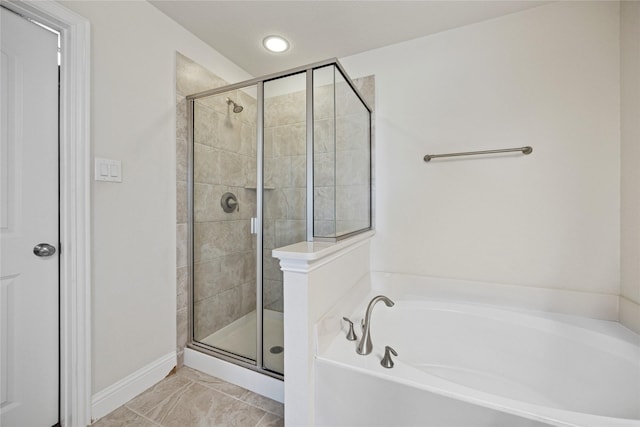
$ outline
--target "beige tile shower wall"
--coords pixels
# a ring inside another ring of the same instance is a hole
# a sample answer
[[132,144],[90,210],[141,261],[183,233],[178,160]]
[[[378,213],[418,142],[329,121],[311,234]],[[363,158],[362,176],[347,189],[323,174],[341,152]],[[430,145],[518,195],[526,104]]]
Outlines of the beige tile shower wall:
[[[195,148],[194,223],[194,325],[196,338],[203,338],[242,316],[255,308],[255,242],[249,232],[250,217],[255,214],[255,191],[248,188],[255,185],[255,126],[240,117],[255,117],[255,99],[240,91],[230,94],[245,108],[242,116],[231,116],[224,96],[199,102],[195,110],[198,125],[194,130]],[[227,85],[225,81],[179,53],[176,60],[177,122],[176,140],[177,160],[177,235],[178,257],[177,284],[177,348],[180,365],[188,333],[187,201],[187,112],[186,95]],[[240,207],[239,212],[225,213],[220,206],[220,197],[229,190],[238,196]]]
[[370,199],[371,195],[369,188],[370,173],[369,168],[370,161],[369,142],[369,121],[366,112],[362,113],[338,116],[336,120],[336,234],[339,236],[368,227],[369,223]]
[[370,136],[371,142],[370,150],[371,154],[370,163],[370,182],[371,190],[370,194],[371,200],[371,228],[375,230],[376,220],[375,201],[376,193],[375,170],[375,160],[376,132],[375,107],[376,103],[375,90],[376,84],[374,75],[370,75],[352,80],[360,93],[373,111],[371,114]]
[[279,267],[279,261],[271,256],[272,249],[306,240],[306,129],[305,96],[304,92],[293,93],[265,98],[264,163],[264,243],[263,276],[263,304],[266,309],[282,311],[283,307],[282,290],[282,273]]
[[[255,235],[250,234],[250,219],[255,216],[256,208],[255,177],[256,173],[255,128],[255,100],[239,90],[218,96],[204,98],[195,102],[194,113],[194,339],[201,340],[255,309],[256,300],[255,285]],[[239,210],[227,213],[221,207],[221,195],[228,192],[235,194],[238,200]],[[243,112],[234,113],[226,101],[227,96],[244,106]]]
[[[316,112],[314,148],[315,220],[315,236],[338,236],[369,227],[369,211],[371,194],[369,188],[371,177],[370,171],[369,132],[369,122],[366,109],[360,102],[347,83],[343,82],[335,84],[335,121],[333,112],[334,86],[317,87],[314,102],[318,108]],[[354,80],[355,86],[373,109],[375,98],[375,80],[373,75]],[[322,99],[330,101],[325,103]]]
[[314,236],[331,237],[336,236],[335,196],[336,174],[335,161],[335,96],[334,85],[327,85],[314,87]]
[[347,83],[336,83],[336,234],[339,236],[365,228],[369,227],[370,207],[370,199],[371,195],[369,190],[370,174],[370,162],[371,154],[369,142],[369,136],[370,130],[368,112]]

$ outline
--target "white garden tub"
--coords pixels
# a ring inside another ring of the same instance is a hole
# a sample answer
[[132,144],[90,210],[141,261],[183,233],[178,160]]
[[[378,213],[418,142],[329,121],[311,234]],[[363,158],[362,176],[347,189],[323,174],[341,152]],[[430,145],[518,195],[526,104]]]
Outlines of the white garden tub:
[[[320,350],[316,360],[316,425],[327,426],[535,426],[548,425],[593,427],[640,426],[640,349],[637,336],[616,323],[570,316],[550,314],[453,301],[410,300],[396,297],[394,307],[389,308],[380,303],[373,309],[371,332],[374,348],[373,353],[366,356],[355,354],[356,342],[346,341],[343,331]],[[380,364],[385,344],[391,346],[399,353],[393,369],[384,369]],[[366,300],[352,313],[345,313],[358,323],[362,317]]]

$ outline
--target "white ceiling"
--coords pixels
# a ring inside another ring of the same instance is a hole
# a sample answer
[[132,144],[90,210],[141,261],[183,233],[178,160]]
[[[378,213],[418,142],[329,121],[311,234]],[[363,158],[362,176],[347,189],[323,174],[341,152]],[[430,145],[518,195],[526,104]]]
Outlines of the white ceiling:
[[[549,1],[334,1],[327,0],[269,1],[232,1],[149,0],[153,5],[255,77],[335,57],[343,57],[512,13],[544,4]],[[262,38],[273,34],[282,35],[290,41],[291,47],[287,52],[279,54],[267,53],[262,46]]]

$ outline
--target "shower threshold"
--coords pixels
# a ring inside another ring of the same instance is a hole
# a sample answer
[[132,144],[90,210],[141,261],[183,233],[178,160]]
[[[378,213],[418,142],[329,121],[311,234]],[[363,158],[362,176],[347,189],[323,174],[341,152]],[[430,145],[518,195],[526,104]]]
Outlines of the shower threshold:
[[[202,343],[217,348],[251,359],[255,360],[256,356],[256,312],[255,310],[242,317],[200,341]],[[263,316],[263,359],[265,368],[278,373],[284,374],[284,366],[283,313],[271,310],[265,309]]]

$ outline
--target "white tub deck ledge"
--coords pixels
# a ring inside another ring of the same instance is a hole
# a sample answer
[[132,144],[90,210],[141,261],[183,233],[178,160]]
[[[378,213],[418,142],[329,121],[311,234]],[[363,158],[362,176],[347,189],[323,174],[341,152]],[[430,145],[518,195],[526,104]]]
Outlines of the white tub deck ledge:
[[369,256],[370,250],[370,241],[375,232],[369,231],[336,243],[318,242],[303,242],[272,250],[272,256],[279,259],[284,278],[283,288],[284,310],[284,333],[285,353],[284,360],[285,382],[285,417],[287,426],[314,426],[314,359],[315,349],[314,326],[319,319],[345,295],[348,291],[369,274],[370,268]]

